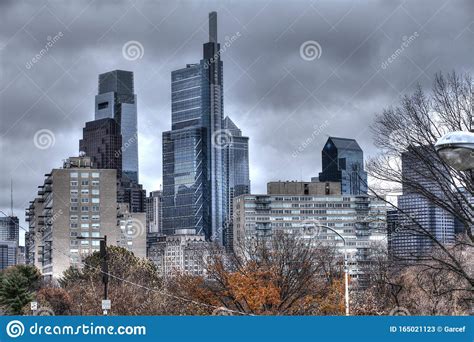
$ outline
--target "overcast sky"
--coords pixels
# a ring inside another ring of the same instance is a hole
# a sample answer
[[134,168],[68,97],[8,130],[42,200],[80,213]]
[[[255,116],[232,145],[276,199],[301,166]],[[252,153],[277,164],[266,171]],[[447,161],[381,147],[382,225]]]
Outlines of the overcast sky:
[[[78,144],[85,122],[93,120],[98,74],[116,69],[133,70],[138,104],[139,157],[140,181],[148,191],[159,189],[162,177],[162,132],[170,129],[170,72],[202,59],[202,44],[208,40],[207,25],[208,11],[218,11],[218,32],[221,45],[228,44],[221,57],[224,63],[224,110],[250,139],[250,171],[253,193],[265,193],[267,181],[306,179],[317,175],[321,168],[320,151],[329,135],[356,138],[368,158],[377,153],[368,128],[377,112],[397,103],[401,95],[411,92],[417,83],[429,89],[435,72],[472,72],[474,57],[474,2],[469,0],[381,1],[197,1],[32,1],[0,0],[0,157],[1,186],[0,209],[10,212],[10,177],[14,186],[14,211],[25,228],[24,210],[33,198],[46,173],[62,165],[62,159],[78,154]],[[124,54],[123,46],[134,40],[143,47],[138,56]]]

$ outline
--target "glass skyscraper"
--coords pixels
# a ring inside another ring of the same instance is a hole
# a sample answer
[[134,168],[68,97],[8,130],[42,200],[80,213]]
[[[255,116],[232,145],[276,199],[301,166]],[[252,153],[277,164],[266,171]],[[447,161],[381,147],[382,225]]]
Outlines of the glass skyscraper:
[[99,81],[98,94],[95,98],[95,120],[107,118],[114,118],[120,127],[122,138],[122,147],[121,151],[122,157],[122,176],[127,178],[131,181],[138,184],[138,147],[137,124],[137,98],[134,92],[134,81],[133,72],[120,70],[116,70],[99,75]]
[[322,151],[322,171],[319,175],[319,181],[324,182],[341,182],[341,193],[347,195],[362,195],[367,193],[367,173],[364,169],[363,152],[356,140],[344,138],[329,137]]
[[223,230],[227,215],[227,187],[225,175],[224,154],[222,146],[215,143],[215,137],[223,132],[223,65],[220,59],[220,46],[217,40],[217,13],[212,11],[209,15],[209,41],[203,45],[203,59],[197,64],[188,64],[185,68],[173,71],[171,75],[172,119],[172,130],[163,133],[163,234],[174,234],[177,229],[194,229],[196,233],[205,235],[206,239],[223,243]]

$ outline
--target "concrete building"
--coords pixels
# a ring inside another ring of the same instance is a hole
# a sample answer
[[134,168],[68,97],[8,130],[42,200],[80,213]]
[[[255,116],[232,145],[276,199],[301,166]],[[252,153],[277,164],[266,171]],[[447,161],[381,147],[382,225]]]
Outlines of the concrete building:
[[337,195],[333,196],[309,195],[273,195],[242,195],[235,199],[234,206],[234,251],[238,253],[247,247],[249,243],[254,243],[260,239],[270,239],[274,231],[279,230],[306,238],[311,238],[316,242],[334,246],[342,252],[344,247],[343,242],[337,235],[321,226],[328,226],[335,230],[345,238],[347,244],[346,248],[349,255],[349,266],[352,277],[356,279],[363,276],[363,266],[369,262],[375,246],[386,246],[386,206],[384,202],[368,196],[345,196]]
[[332,195],[341,195],[341,182],[321,182],[312,180],[311,182],[293,181],[285,181],[267,182],[267,194],[272,195],[315,195],[319,196]]
[[165,277],[171,276],[178,272],[196,275],[205,275],[205,264],[208,253],[209,242],[206,242],[204,235],[197,235],[193,229],[183,229],[176,231],[174,235],[163,235],[156,238],[156,242],[149,247],[149,251],[148,258],[154,262],[157,266],[159,274]]
[[[26,237],[26,258],[28,263],[36,265],[41,271],[45,279],[58,279],[69,266],[81,267],[83,258],[94,252],[99,250],[100,241],[96,239],[107,235],[108,244],[127,247],[131,250],[138,250],[137,254],[145,255],[145,234],[141,235],[142,242],[137,243],[137,246],[128,243],[129,239],[125,238],[120,218],[126,210],[117,206],[117,178],[115,169],[96,169],[91,166],[91,161],[89,157],[82,156],[68,158],[64,163],[63,168],[53,169],[50,173],[45,175],[44,185],[39,186],[38,197],[33,200],[27,210],[27,220],[29,224],[29,231]],[[139,219],[144,228],[145,222],[143,213]],[[84,238],[79,241],[78,237]]]
[[120,229],[119,232],[119,237],[117,241],[117,245],[131,251],[136,256],[142,258],[146,258],[146,240],[147,236],[146,231],[146,213],[138,213],[130,212],[128,204],[119,203],[117,207],[117,221]]
[[162,234],[162,191],[152,191],[149,195],[146,200],[146,225],[148,233],[158,233]]

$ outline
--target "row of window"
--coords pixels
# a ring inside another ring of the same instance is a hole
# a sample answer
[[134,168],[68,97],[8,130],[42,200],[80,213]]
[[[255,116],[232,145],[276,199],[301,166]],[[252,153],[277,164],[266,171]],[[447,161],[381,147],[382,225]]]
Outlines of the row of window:
[[[89,182],[89,180],[81,180],[81,186],[89,186],[89,184],[95,187],[99,186],[99,184],[100,184],[98,180],[92,180],[90,184]],[[79,182],[77,181],[70,181],[70,185],[72,188],[77,187],[78,187]]]
[[[100,173],[98,172],[81,172],[80,175],[81,178],[88,178],[90,177],[94,178],[98,178],[100,177]],[[77,178],[79,177],[79,173],[77,172],[71,172],[70,174],[70,178]]]
[[[94,212],[98,212],[100,211],[100,207],[95,205],[90,207],[88,206],[81,206],[81,212],[87,212],[91,211]],[[79,207],[77,206],[71,205],[70,210],[71,212],[75,212],[79,210]]]
[[[97,204],[98,203],[100,203],[100,199],[98,198],[94,198],[90,199],[86,197],[82,198],[81,197],[81,203],[89,203],[89,202]],[[78,203],[78,198],[71,198],[70,201],[72,203]]]

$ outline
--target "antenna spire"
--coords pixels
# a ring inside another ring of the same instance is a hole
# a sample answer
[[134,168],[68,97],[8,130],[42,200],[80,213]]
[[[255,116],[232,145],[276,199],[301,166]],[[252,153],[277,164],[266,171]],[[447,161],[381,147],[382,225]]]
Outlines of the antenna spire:
[[11,180],[11,214],[12,218],[14,216],[13,209],[13,186],[12,177]]
[[209,13],[209,42],[216,43],[217,43],[217,12],[214,11]]

